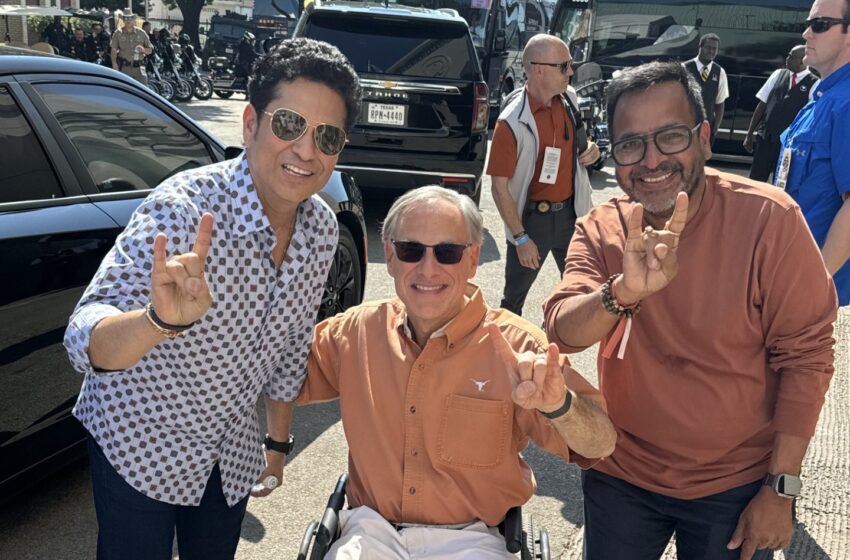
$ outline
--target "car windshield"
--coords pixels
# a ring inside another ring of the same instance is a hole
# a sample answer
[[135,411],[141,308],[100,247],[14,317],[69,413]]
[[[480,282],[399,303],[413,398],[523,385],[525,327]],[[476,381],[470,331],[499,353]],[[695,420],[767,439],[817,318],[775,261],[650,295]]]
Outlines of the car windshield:
[[442,24],[417,20],[371,18],[361,23],[354,18],[315,13],[304,32],[306,36],[336,45],[350,60],[359,74],[381,74],[419,78],[438,78],[472,80],[475,76],[474,53],[466,26],[457,24]]

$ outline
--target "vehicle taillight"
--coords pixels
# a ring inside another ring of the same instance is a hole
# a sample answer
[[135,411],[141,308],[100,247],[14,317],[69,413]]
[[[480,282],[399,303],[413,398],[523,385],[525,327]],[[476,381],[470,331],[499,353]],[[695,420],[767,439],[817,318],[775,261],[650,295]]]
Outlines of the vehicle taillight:
[[482,131],[487,129],[489,122],[489,113],[488,88],[486,82],[475,82],[474,87],[474,101],[472,111],[472,119],[473,124],[472,131]]

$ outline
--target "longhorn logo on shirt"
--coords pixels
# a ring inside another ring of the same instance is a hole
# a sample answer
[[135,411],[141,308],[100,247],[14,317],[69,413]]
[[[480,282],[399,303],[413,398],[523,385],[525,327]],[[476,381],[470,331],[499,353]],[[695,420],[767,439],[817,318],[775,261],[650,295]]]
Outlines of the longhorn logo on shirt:
[[481,381],[474,379],[470,378],[470,379],[475,385],[479,392],[484,392],[485,388],[485,386],[492,380],[487,380]]

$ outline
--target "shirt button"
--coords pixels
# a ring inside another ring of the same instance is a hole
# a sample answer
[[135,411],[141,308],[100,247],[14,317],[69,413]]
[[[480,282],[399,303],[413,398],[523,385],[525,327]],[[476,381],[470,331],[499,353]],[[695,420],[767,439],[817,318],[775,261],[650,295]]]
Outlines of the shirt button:
[[823,93],[822,91],[818,91],[817,94],[818,97],[820,97],[824,94]]
[[411,487],[409,488],[409,492],[411,495],[415,494],[416,490],[415,487]]
[[448,346],[449,349],[453,349],[455,345],[453,344],[455,343],[450,343]]
[[411,455],[415,457],[418,456],[418,449],[415,449],[411,450]]
[[424,369],[424,364],[419,363],[417,367],[421,370]]
[[411,406],[409,410],[410,410],[410,413],[414,414],[416,412],[416,408],[415,406]]

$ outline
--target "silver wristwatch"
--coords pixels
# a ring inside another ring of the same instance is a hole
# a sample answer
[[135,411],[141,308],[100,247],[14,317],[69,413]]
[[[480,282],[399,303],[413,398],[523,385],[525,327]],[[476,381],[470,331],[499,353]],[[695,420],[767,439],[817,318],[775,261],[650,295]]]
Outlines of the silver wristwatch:
[[800,496],[802,487],[802,483],[799,476],[788,474],[768,474],[764,481],[764,485],[769,486],[781,497],[792,499]]

